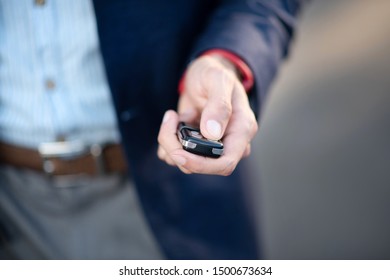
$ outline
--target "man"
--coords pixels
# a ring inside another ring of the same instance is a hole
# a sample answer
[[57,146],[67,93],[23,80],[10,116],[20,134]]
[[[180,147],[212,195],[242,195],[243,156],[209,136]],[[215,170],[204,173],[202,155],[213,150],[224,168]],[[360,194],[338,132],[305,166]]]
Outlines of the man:
[[[134,255],[129,254],[138,243],[144,243],[152,258],[164,257],[178,259],[251,259],[259,257],[254,226],[245,196],[245,180],[238,162],[250,153],[250,143],[257,130],[255,118],[279,63],[287,51],[299,5],[297,1],[179,1],[92,1],[72,1],[37,0],[18,3],[1,2],[0,27],[1,94],[1,149],[3,186],[0,205],[5,249],[17,258],[144,258],[142,246]],[[223,139],[225,150],[220,158],[212,159],[194,155],[183,150],[175,134],[179,120],[199,123],[202,134],[209,139]],[[115,187],[124,183],[112,174],[124,171],[125,165],[118,147],[120,141],[123,146],[131,181],[135,182],[144,214],[155,237],[141,241],[144,232],[137,235],[130,231],[134,216],[127,207],[137,202],[124,199],[129,187]],[[112,97],[116,115],[110,107],[109,92]],[[180,96],[175,93],[181,79]],[[230,175],[226,177],[199,174]],[[112,185],[112,189],[104,189],[105,185]],[[159,245],[153,246],[154,238]]]

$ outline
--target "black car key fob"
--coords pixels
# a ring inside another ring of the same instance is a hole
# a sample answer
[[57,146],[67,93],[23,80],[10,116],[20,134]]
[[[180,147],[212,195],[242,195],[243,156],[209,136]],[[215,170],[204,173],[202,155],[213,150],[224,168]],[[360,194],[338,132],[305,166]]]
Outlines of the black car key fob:
[[223,148],[223,143],[219,140],[216,141],[207,139],[201,134],[200,129],[187,125],[183,122],[180,122],[178,128],[177,134],[180,142],[185,150],[192,153],[204,156],[213,158],[217,158],[221,156],[223,152],[224,146]]

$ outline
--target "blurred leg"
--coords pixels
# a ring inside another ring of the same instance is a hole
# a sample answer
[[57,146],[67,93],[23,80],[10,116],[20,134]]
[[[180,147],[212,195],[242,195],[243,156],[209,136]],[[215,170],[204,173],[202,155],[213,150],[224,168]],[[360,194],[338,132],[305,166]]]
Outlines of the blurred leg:
[[133,184],[130,180],[121,175],[112,175],[96,177],[81,176],[67,177],[51,177],[28,170],[22,170],[9,167],[0,167],[0,258],[45,259],[160,259],[162,256],[139,207],[138,201]]

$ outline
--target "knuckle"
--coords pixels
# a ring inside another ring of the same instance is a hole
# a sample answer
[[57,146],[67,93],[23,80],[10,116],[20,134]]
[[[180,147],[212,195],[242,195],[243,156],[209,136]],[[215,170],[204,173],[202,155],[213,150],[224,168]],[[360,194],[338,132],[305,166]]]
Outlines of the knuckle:
[[157,153],[158,156],[161,160],[164,154],[161,147],[159,147]]
[[234,169],[235,168],[229,168],[231,167],[227,168],[220,174],[223,176],[229,176],[233,173]]
[[157,139],[159,144],[162,145],[164,137],[163,136],[161,132],[158,134],[158,135]]
[[205,170],[201,167],[203,166],[197,165],[192,165],[190,166],[189,166],[186,168],[188,172],[197,174],[201,174],[205,173]]
[[251,152],[251,146],[252,145],[248,144],[244,152],[243,157],[243,158],[248,157],[250,156]]
[[228,176],[232,174],[236,167],[237,163],[236,161],[232,159],[228,159],[224,168],[222,169],[221,174],[221,175],[226,176]]
[[252,124],[251,131],[253,136],[254,135],[258,132],[259,127],[257,122],[255,119]]
[[182,168],[180,170],[184,173],[188,175],[193,173],[192,172],[192,171]]
[[257,121],[253,118],[250,118],[250,119],[246,124],[245,128],[244,128],[247,134],[252,139],[256,134],[258,130],[258,125]]

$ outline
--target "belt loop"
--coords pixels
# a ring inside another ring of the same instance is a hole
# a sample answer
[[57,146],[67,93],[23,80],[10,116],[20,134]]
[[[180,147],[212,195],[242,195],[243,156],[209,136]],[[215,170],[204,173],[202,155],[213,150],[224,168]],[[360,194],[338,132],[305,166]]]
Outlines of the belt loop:
[[98,175],[102,175],[106,174],[106,170],[103,155],[103,149],[102,145],[98,144],[92,144],[90,147],[90,152],[94,159],[95,164],[97,172]]

